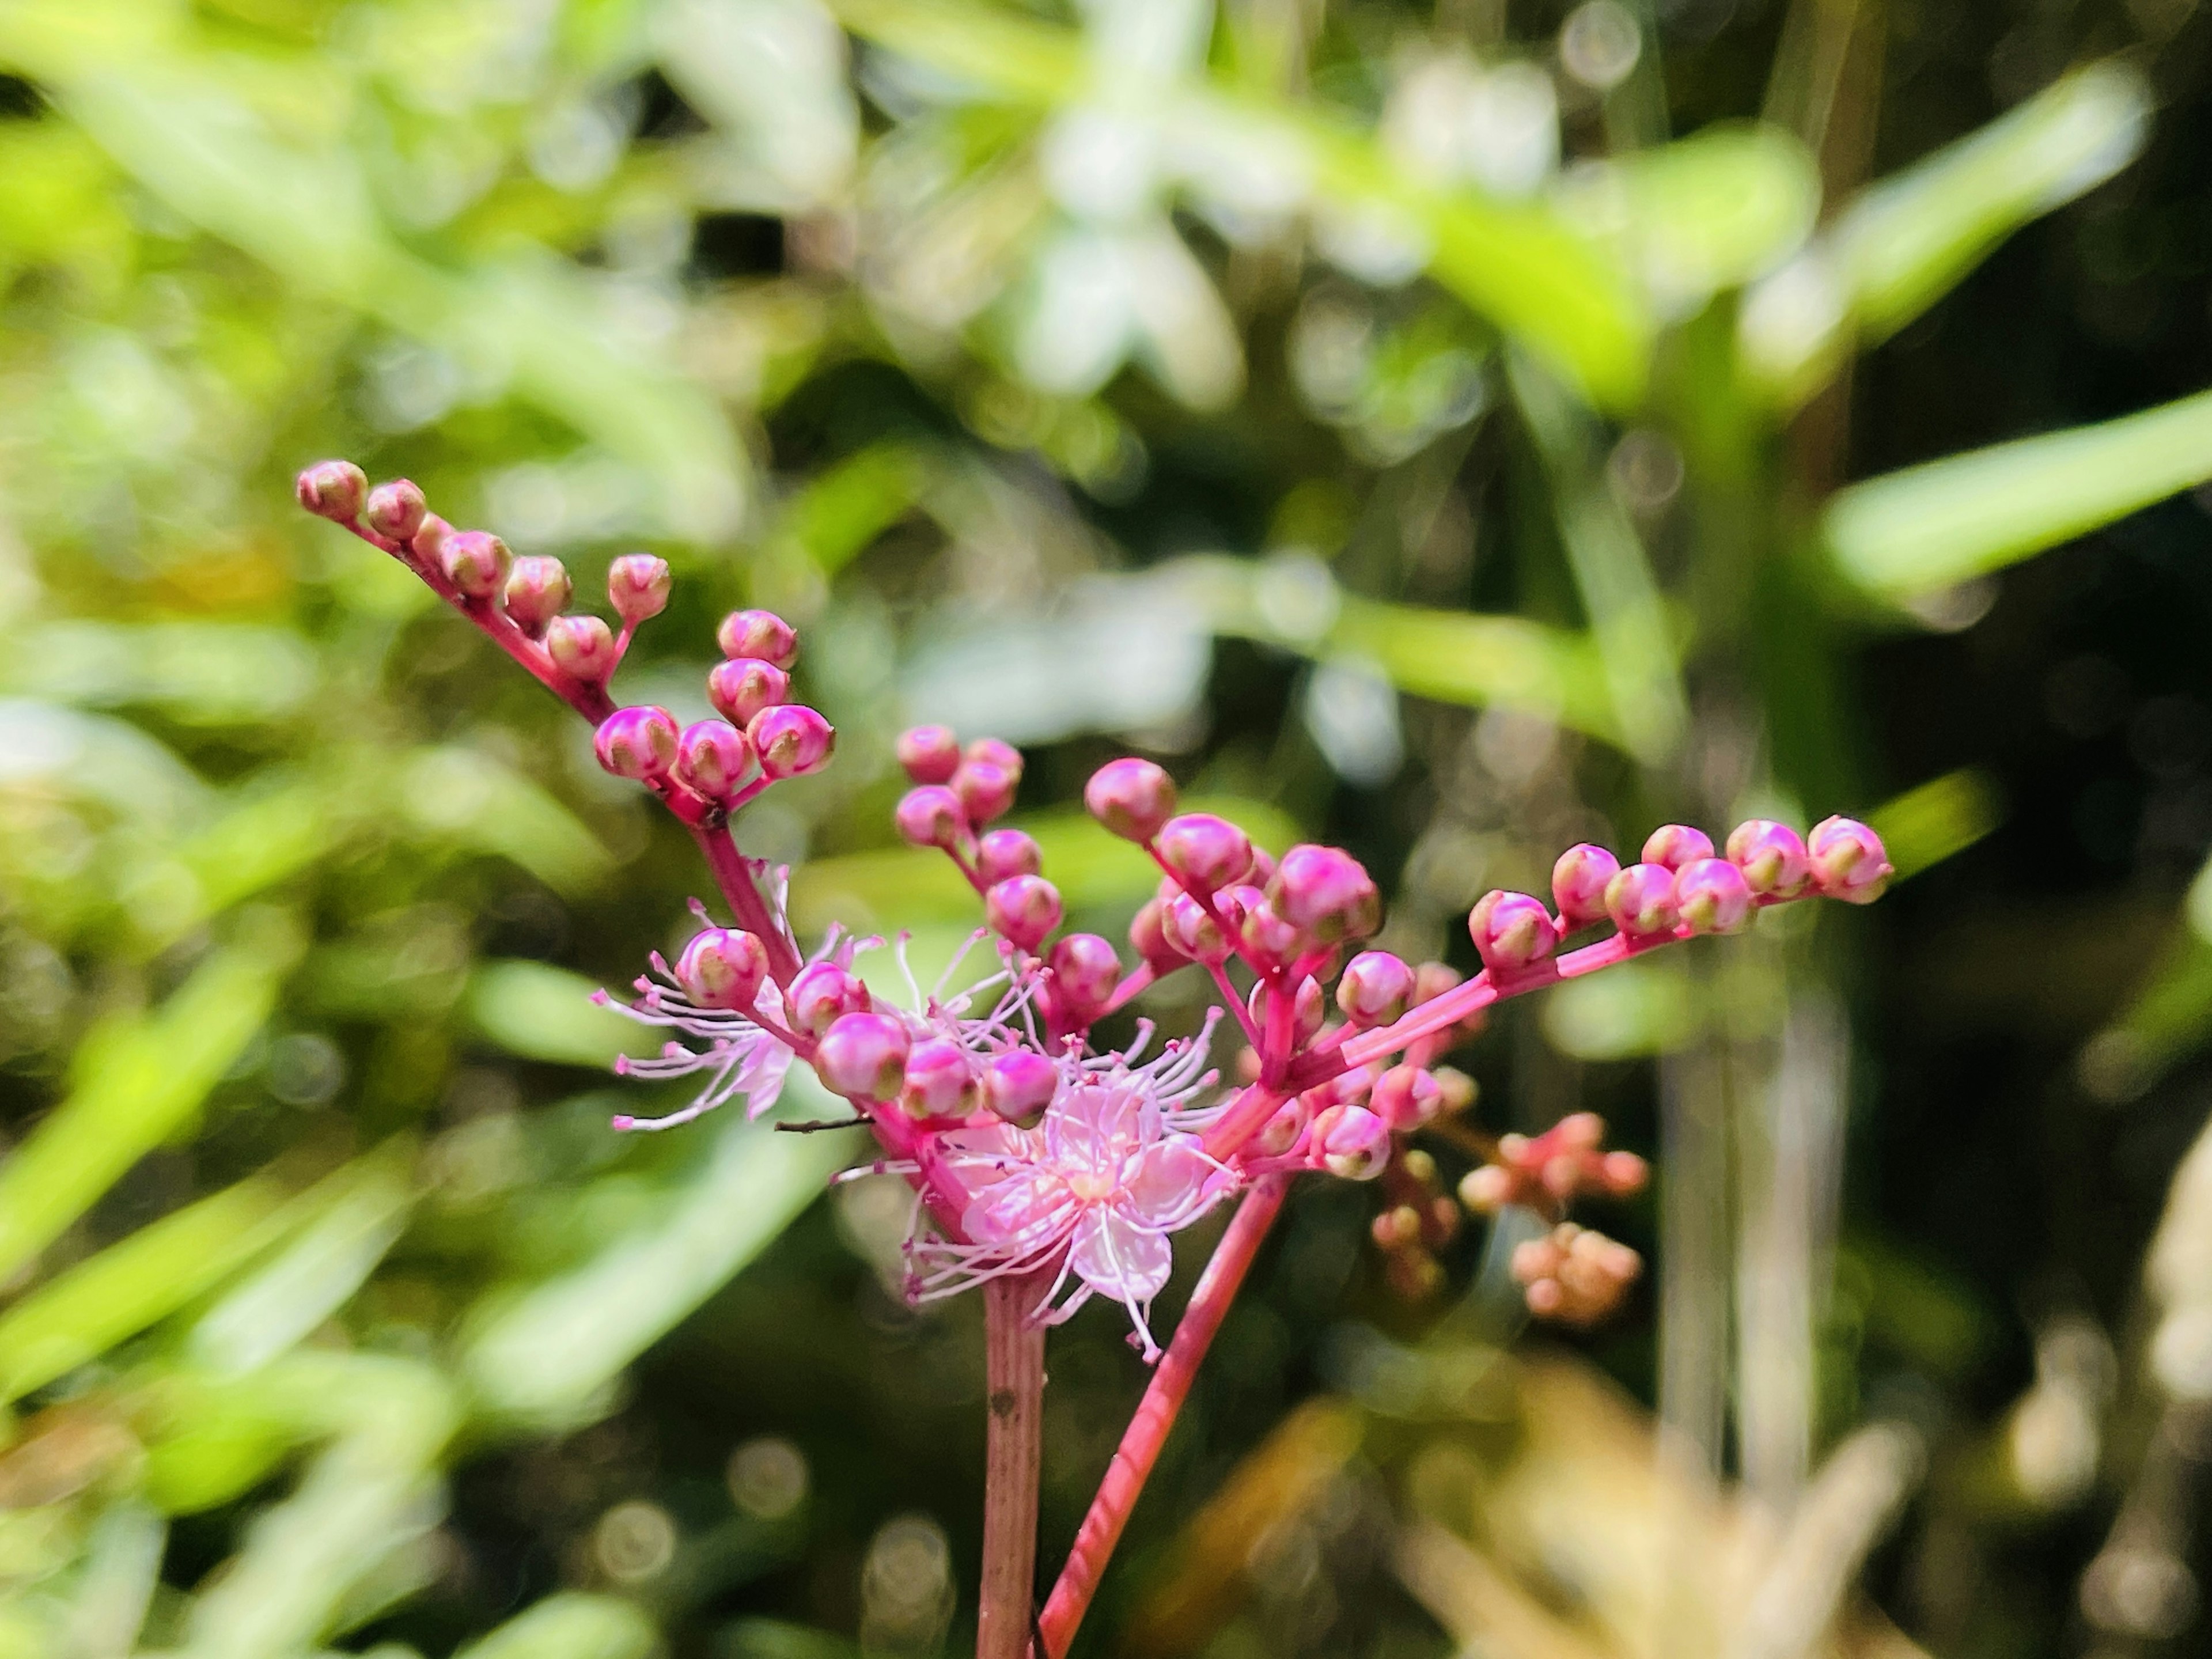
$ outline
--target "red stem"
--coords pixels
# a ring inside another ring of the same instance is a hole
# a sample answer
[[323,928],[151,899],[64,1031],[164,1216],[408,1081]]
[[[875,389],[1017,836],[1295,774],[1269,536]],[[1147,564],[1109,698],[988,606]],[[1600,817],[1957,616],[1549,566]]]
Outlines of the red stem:
[[1030,1646],[1041,1461],[1045,1330],[1032,1316],[1052,1281],[1048,1273],[991,1280],[985,1288],[987,1318],[987,1462],[983,1550],[976,1659],[1024,1659]]

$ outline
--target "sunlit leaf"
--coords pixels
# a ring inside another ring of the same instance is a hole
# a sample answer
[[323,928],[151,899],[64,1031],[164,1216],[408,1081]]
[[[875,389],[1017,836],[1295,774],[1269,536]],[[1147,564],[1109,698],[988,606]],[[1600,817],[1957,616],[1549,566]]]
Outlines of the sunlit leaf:
[[1868,823],[1881,836],[1899,878],[1905,878],[1957,854],[1992,832],[2002,820],[2002,802],[1994,779],[1978,769],[1964,769],[1937,777],[1876,807],[1868,814]]
[[[565,970],[533,962],[510,961],[481,963],[471,977],[465,1005],[474,1029],[509,1052],[532,1059],[605,1069],[624,1050],[657,1050],[645,1028],[591,1001],[600,985]],[[626,993],[626,985],[611,988]]]
[[642,1659],[658,1647],[658,1632],[634,1603],[617,1598],[571,1591],[550,1595],[479,1640],[459,1650],[455,1659]]

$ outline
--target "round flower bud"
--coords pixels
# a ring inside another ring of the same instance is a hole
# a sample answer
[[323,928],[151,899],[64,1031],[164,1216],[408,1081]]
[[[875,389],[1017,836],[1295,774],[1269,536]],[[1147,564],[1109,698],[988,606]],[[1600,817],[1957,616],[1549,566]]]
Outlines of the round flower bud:
[[907,1055],[896,1101],[901,1111],[918,1120],[964,1118],[982,1103],[983,1091],[974,1059],[955,1041],[947,1037],[932,1037],[913,1045]]
[[544,643],[554,665],[574,679],[588,684],[604,684],[618,662],[613,634],[604,621],[594,616],[575,615],[556,617],[547,627]]
[[443,550],[447,543],[458,532],[452,525],[438,515],[426,511],[410,540],[410,546],[416,557],[435,568],[442,568]]
[[1368,1106],[1395,1131],[1408,1131],[1431,1121],[1442,1109],[1443,1092],[1437,1079],[1424,1068],[1405,1063],[1387,1069],[1370,1090]]
[[1681,824],[1665,824],[1654,830],[1644,844],[1641,861],[1659,866],[1677,872],[1689,863],[1712,857],[1715,850],[1711,838],[1700,830]]
[[1401,1016],[1408,1006],[1416,982],[1413,970],[1398,957],[1388,952],[1370,950],[1355,957],[1344,970],[1336,988],[1337,1004],[1354,1025],[1364,1028],[1389,1024]]
[[792,980],[784,995],[792,1030],[809,1037],[820,1037],[834,1021],[848,1014],[870,1012],[872,1003],[866,987],[848,970],[830,961],[820,961],[804,966]]
[[957,739],[950,728],[937,724],[915,726],[900,734],[895,749],[899,763],[915,784],[949,784],[959,767],[961,757]]
[[1816,825],[1808,841],[1809,860],[1814,880],[1824,896],[1855,903],[1869,903],[1881,896],[1893,872],[1880,836],[1866,824],[1847,818],[1834,816]]
[[971,823],[981,824],[1003,816],[1012,806],[1019,776],[1018,769],[1011,769],[991,759],[965,758],[956,771],[950,787],[958,796]]
[[1469,933],[1486,968],[1496,974],[1524,969],[1553,955],[1560,937],[1559,927],[1540,902],[1526,894],[1492,890],[1478,901],[1468,916]]
[[1305,1097],[1285,1103],[1272,1115],[1255,1135],[1251,1144],[1253,1150],[1264,1157],[1280,1157],[1290,1151],[1304,1128],[1308,1109]]
[[1017,1123],[1034,1117],[1046,1109],[1058,1090],[1058,1071],[1046,1056],[1029,1050],[1016,1050],[995,1055],[983,1068],[982,1088],[985,1103],[1001,1120]]
[[1370,1180],[1381,1175],[1389,1164],[1391,1150],[1389,1127],[1378,1115],[1358,1105],[1340,1105],[1327,1109],[1316,1117],[1313,1127],[1313,1146],[1321,1166],[1340,1177],[1358,1181]]
[[771,780],[803,776],[821,770],[832,757],[836,731],[817,710],[803,705],[781,705],[760,711],[746,729],[763,775]]
[[716,709],[734,725],[745,727],[763,710],[783,704],[789,692],[788,675],[771,663],[757,659],[736,659],[715,665],[708,677],[708,696]]
[[788,670],[796,659],[799,647],[796,633],[787,623],[772,612],[760,610],[744,610],[728,614],[717,628],[717,641],[725,656],[731,659],[751,658],[766,661],[781,669]]
[[677,778],[704,799],[720,804],[734,793],[752,758],[750,741],[743,732],[718,718],[695,722],[680,733],[674,770]]
[[1677,873],[1675,879],[1675,904],[1681,921],[1698,933],[1730,933],[1742,930],[1751,920],[1752,894],[1742,872],[1734,864],[1720,859],[1705,859],[1692,862]]
[[367,478],[361,468],[348,460],[334,459],[318,463],[300,472],[295,482],[295,494],[301,506],[310,512],[340,523],[350,523],[362,513],[368,492]]
[[1626,866],[1608,884],[1606,896],[1607,915],[1622,933],[1633,937],[1672,933],[1680,921],[1675,906],[1674,873],[1664,866],[1649,862]]
[[1004,829],[988,832],[978,841],[975,865],[979,877],[987,885],[1017,876],[1039,874],[1042,867],[1042,851],[1032,836],[1018,830]]
[[446,538],[440,550],[440,560],[447,577],[457,592],[470,599],[489,599],[502,591],[513,561],[509,550],[499,538],[483,531],[458,532]]
[[901,838],[914,847],[950,849],[962,844],[968,834],[965,815],[958,800],[951,790],[941,786],[924,786],[908,791],[900,800],[895,812],[895,825]]
[[1000,768],[1011,774],[1018,783],[1023,775],[1025,764],[1020,750],[1012,744],[996,738],[980,738],[969,744],[963,752],[963,760],[969,763],[988,763]]
[[[1292,1033],[1294,1044],[1304,1044],[1318,1033],[1324,1019],[1324,1005],[1321,988],[1313,978],[1302,979],[1294,994],[1292,1008]],[[1255,983],[1248,995],[1248,1010],[1255,1024],[1264,1028],[1268,1019],[1270,1001],[1266,983]]]
[[884,1102],[896,1099],[903,1085],[911,1040],[904,1024],[891,1016],[872,1012],[844,1014],[831,1023],[821,1036],[811,1063],[826,1088],[849,1099]]
[[1805,843],[1791,828],[1773,820],[1753,819],[1739,825],[1730,835],[1726,844],[1727,858],[1741,871],[1752,893],[1791,900],[1802,895],[1811,884],[1811,868]]
[[1162,935],[1167,945],[1181,957],[1215,965],[1226,960],[1231,948],[1215,916],[1203,905],[1185,893],[1161,902],[1160,923]]
[[708,928],[694,936],[680,956],[675,969],[676,979],[691,1001],[702,1008],[751,1011],[768,970],[767,953],[760,939],[744,931]]
[[594,738],[595,752],[601,766],[613,775],[635,781],[654,780],[667,774],[676,760],[679,733],[673,717],[665,710],[653,706],[639,706],[617,710],[599,725]]
[[401,478],[380,484],[369,491],[362,515],[364,524],[374,533],[400,544],[411,541],[423,523],[428,507],[422,490],[410,480]]
[[1381,902],[1376,885],[1360,864],[1347,853],[1335,848],[1309,844],[1292,847],[1284,854],[1268,885],[1268,900],[1277,915],[1316,940],[1327,943],[1367,937],[1381,925]]
[[1120,981],[1122,965],[1110,942],[1093,933],[1072,933],[1056,941],[1048,955],[1053,1009],[1064,1025],[1087,1026],[1105,1011]]
[[1564,929],[1571,930],[1605,921],[1604,893],[1620,867],[1617,858],[1606,848],[1587,842],[1569,848],[1555,863],[1551,886]]
[[1251,842],[1243,830],[1226,820],[1210,814],[1193,813],[1173,817],[1158,831],[1158,852],[1163,861],[1183,880],[1207,892],[1238,882],[1251,870]]
[[1060,921],[1062,909],[1060,895],[1052,884],[1036,876],[1016,876],[993,884],[984,895],[987,925],[1019,949],[1034,952]]
[[610,603],[617,615],[627,623],[634,626],[660,613],[666,606],[672,585],[671,572],[665,561],[650,554],[639,553],[619,556],[610,566],[607,580]]
[[1297,959],[1309,942],[1299,931],[1277,915],[1261,889],[1248,884],[1239,884],[1225,890],[1220,896],[1221,908],[1247,956],[1265,966],[1285,969]]
[[1170,775],[1153,763],[1133,757],[1111,761],[1095,772],[1085,788],[1085,803],[1091,815],[1114,835],[1137,842],[1147,842],[1158,833],[1175,810],[1177,793]]
[[514,559],[507,579],[504,595],[506,613],[527,636],[535,639],[542,637],[551,623],[565,610],[572,596],[572,584],[564,567],[556,557],[533,556]]
[[1141,906],[1132,921],[1127,934],[1133,946],[1158,978],[1182,967],[1188,959],[1166,937],[1164,930],[1165,902],[1156,898]]

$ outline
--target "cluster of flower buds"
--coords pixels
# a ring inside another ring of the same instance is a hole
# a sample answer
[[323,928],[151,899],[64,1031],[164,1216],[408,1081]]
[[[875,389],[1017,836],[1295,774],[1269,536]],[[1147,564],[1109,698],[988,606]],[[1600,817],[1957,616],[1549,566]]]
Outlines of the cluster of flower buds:
[[1640,1191],[1650,1177],[1646,1161],[1631,1152],[1601,1150],[1606,1130],[1603,1119],[1593,1112],[1571,1114],[1538,1136],[1507,1133],[1498,1138],[1492,1158],[1468,1173],[1458,1187],[1461,1198],[1469,1209],[1488,1214],[1513,1205],[1555,1214],[1578,1196],[1593,1195],[1623,1198]]
[[1612,1312],[1642,1272],[1641,1258],[1634,1249],[1572,1223],[1561,1223],[1543,1237],[1525,1242],[1516,1246],[1510,1263],[1514,1278],[1522,1285],[1528,1306],[1538,1316],[1575,1326],[1591,1325]]
[[1382,1182],[1383,1206],[1371,1223],[1371,1237],[1383,1255],[1387,1281],[1396,1293],[1412,1301],[1431,1295],[1443,1283],[1444,1271],[1437,1254],[1458,1236],[1464,1212],[1446,1191],[1434,1156],[1419,1147],[1402,1147],[1384,1173]]

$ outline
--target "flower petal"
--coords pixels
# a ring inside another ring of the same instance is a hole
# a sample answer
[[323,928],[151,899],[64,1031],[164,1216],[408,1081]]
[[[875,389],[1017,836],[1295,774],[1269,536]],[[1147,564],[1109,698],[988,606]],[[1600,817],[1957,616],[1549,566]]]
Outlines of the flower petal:
[[1172,1268],[1172,1250],[1165,1236],[1143,1228],[1108,1204],[1089,1207],[1075,1225],[1069,1261],[1078,1276],[1098,1293],[1127,1303],[1147,1303],[1166,1283]]
[[1206,1207],[1200,1197],[1216,1167],[1192,1137],[1174,1133],[1148,1147],[1133,1164],[1117,1205],[1134,1220],[1152,1228],[1177,1228],[1194,1218]]

